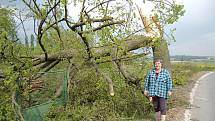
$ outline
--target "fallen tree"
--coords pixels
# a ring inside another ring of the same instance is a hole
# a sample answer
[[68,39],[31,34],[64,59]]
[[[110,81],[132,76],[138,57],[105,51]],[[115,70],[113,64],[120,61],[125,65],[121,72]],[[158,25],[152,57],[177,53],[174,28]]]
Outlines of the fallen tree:
[[[47,72],[53,69],[63,63],[67,63],[60,68],[66,68],[70,65],[74,65],[75,71],[69,70],[70,75],[73,75],[69,82],[70,86],[78,80],[73,79],[79,71],[89,67],[97,73],[98,77],[106,81],[108,86],[109,94],[113,96],[114,94],[114,82],[107,70],[103,69],[102,64],[106,63],[106,64],[115,65],[112,67],[118,71],[125,82],[129,85],[133,85],[140,89],[141,89],[141,83],[142,78],[130,74],[125,63],[127,60],[131,60],[135,58],[143,58],[150,52],[137,51],[142,48],[153,48],[154,57],[162,58],[166,62],[165,67],[170,68],[169,64],[168,49],[163,33],[164,33],[163,26],[177,21],[178,17],[183,14],[183,6],[177,5],[164,0],[158,1],[150,1],[157,6],[156,10],[161,10],[155,15],[158,19],[152,19],[151,23],[153,26],[148,27],[142,18],[143,26],[141,25],[135,12],[137,9],[133,2],[129,0],[116,1],[116,0],[99,1],[89,0],[79,0],[75,1],[63,0],[49,0],[42,2],[35,0],[22,0],[22,1],[28,9],[23,14],[27,11],[31,11],[25,16],[33,18],[32,24],[34,27],[34,35],[36,39],[36,45],[31,46],[18,43],[6,34],[2,34],[0,39],[6,42],[0,45],[4,47],[1,51],[1,61],[12,68],[8,68],[10,73],[5,74],[4,79],[6,80],[11,79],[13,84],[19,89],[32,80],[40,78],[43,74],[37,72]],[[149,28],[152,30],[159,31],[160,35],[158,36],[148,36],[146,30]],[[20,23],[18,26],[23,24],[27,18],[22,18],[21,13],[19,17]],[[134,54],[135,49],[139,54]],[[91,73],[87,71],[84,73]],[[24,42],[27,44],[30,42]],[[61,91],[57,91],[58,94]]]

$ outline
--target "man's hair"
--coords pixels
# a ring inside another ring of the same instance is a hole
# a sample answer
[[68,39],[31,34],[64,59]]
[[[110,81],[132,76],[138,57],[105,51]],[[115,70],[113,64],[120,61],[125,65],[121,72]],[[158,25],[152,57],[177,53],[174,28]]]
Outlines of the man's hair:
[[156,62],[160,62],[162,65],[163,61],[162,59],[156,59],[155,58],[154,63]]

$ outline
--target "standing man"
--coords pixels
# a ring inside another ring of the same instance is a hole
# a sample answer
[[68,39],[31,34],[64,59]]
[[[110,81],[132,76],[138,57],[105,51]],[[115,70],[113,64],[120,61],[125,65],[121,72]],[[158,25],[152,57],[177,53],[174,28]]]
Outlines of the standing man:
[[167,109],[167,100],[168,96],[170,96],[172,92],[172,86],[173,84],[171,79],[170,74],[167,69],[162,68],[162,60],[158,59],[159,60],[156,60],[154,64],[155,64],[155,68],[152,69],[148,74],[144,82],[144,95],[148,96],[150,101],[152,102],[156,113],[156,121],[165,121]]

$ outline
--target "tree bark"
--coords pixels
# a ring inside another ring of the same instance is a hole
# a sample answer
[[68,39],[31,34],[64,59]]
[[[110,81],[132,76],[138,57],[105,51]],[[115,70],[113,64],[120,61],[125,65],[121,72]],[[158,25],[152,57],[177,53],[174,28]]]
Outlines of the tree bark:
[[166,68],[167,69],[171,72],[171,66],[169,52],[167,43],[164,39],[160,39],[160,41],[159,39],[153,47],[152,46],[153,52],[153,62],[155,62],[155,60],[160,59],[164,62],[162,62],[162,67]]

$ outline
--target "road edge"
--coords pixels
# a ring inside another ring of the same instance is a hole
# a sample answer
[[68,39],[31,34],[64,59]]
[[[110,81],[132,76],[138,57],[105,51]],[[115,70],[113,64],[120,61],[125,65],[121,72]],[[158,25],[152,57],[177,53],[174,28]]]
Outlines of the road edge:
[[[195,82],[194,87],[193,86],[191,93],[190,91],[189,101],[191,107],[193,105],[193,101],[196,90],[201,80],[213,73],[215,72],[209,72],[203,75]],[[191,121],[191,118],[190,120],[191,116],[191,113],[190,108],[187,108],[184,113],[184,121]]]

